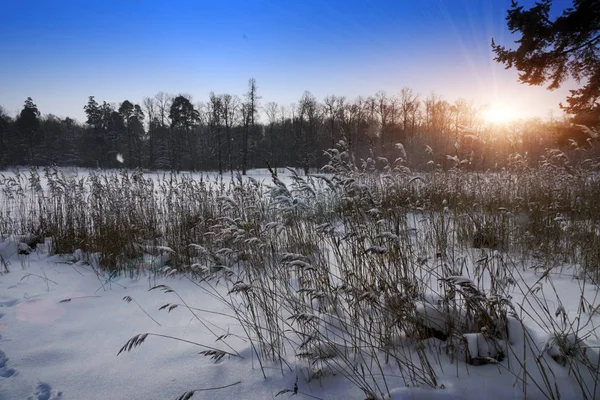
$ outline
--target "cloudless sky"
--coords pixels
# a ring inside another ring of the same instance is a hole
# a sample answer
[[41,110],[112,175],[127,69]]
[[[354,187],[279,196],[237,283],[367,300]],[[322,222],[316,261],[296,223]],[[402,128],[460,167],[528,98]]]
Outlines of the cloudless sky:
[[[396,95],[405,85],[425,97],[432,92],[451,102],[459,98],[513,109],[522,116],[547,116],[549,109],[556,111],[568,93],[567,87],[551,92],[542,87],[531,87],[517,83],[517,72],[494,62],[490,44],[492,37],[500,44],[511,45],[515,39],[507,29],[505,19],[511,0],[402,0],[388,1],[366,0],[318,0],[156,1],[152,0],[50,1],[4,1],[0,26],[0,104],[14,117],[26,98],[31,96],[41,112],[85,121],[83,107],[91,94],[98,100],[119,103],[126,99],[136,103],[159,92],[192,94],[194,101],[206,101],[210,91],[243,95],[250,77],[256,78],[262,105],[272,100],[287,106],[299,100],[306,89],[321,100],[328,94],[344,95],[351,99],[359,95],[373,95],[380,90]],[[563,9],[570,1],[555,1],[557,9]],[[520,1],[527,6],[533,1]]]

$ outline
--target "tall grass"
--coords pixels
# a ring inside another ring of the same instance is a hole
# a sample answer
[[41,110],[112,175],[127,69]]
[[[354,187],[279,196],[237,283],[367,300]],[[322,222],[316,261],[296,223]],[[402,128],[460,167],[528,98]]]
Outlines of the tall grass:
[[[562,151],[548,150],[541,163],[532,168],[521,154],[512,155],[509,169],[493,173],[466,172],[466,162],[453,158],[455,165],[450,171],[436,170],[415,174],[405,166],[406,155],[399,145],[399,158],[392,162],[380,157],[354,161],[343,144],[328,152],[330,161],[320,174],[299,177],[293,170],[285,180],[272,170],[269,185],[238,176],[233,182],[175,174],[147,177],[138,171],[90,172],[87,177],[66,176],[58,169],[19,171],[0,179],[0,231],[32,245],[50,236],[57,253],[71,253],[78,249],[111,273],[142,274],[185,274],[202,291],[228,306],[265,374],[265,364],[275,362],[283,373],[294,370],[296,361],[305,367],[300,372],[308,381],[341,374],[371,399],[389,396],[392,381],[437,388],[446,356],[458,366],[494,363],[510,373],[522,391],[535,390],[548,398],[560,398],[553,374],[553,364],[570,369],[584,398],[596,398],[600,357],[585,341],[595,330],[589,325],[598,306],[583,299],[575,320],[559,307],[552,310],[547,296],[561,297],[553,288],[553,275],[567,272],[587,286],[600,283],[600,186],[597,160],[585,160],[574,165]],[[534,324],[548,335],[546,345],[540,348],[528,326]],[[539,281],[529,284],[522,278],[530,269],[539,272]],[[216,340],[227,343],[227,335],[214,334]],[[229,347],[218,358],[238,352]]]

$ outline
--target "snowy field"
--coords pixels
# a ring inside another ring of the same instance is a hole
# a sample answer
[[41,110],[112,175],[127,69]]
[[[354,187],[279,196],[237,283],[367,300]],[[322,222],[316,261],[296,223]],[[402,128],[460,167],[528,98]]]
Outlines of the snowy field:
[[[350,280],[343,279],[346,257],[355,248],[342,242],[354,226],[342,223],[332,226],[318,225],[317,251],[323,258],[310,260],[273,250],[273,260],[263,257],[261,262],[274,268],[269,274],[249,278],[243,271],[242,252],[229,267],[209,265],[210,278],[161,266],[163,253],[145,254],[134,275],[109,273],[79,251],[72,254],[51,255],[49,240],[24,253],[23,236],[4,236],[0,244],[0,400],[135,399],[162,399],[193,398],[220,399],[241,398],[270,399],[291,397],[321,399],[366,399],[369,395],[359,387],[368,380],[390,399],[492,399],[600,398],[597,370],[600,363],[598,329],[600,322],[598,290],[573,264],[545,270],[532,258],[515,261],[509,255],[483,249],[465,249],[450,260],[461,270],[443,274],[448,265],[434,257],[411,257],[410,273],[423,296],[411,299],[410,313],[430,335],[416,340],[407,331],[389,326],[389,344],[373,352],[357,345],[354,328],[346,325],[358,317],[359,336],[377,329],[377,317],[393,304],[384,294],[361,294],[361,301],[380,296],[364,306],[339,299],[343,313],[329,296]],[[448,313],[442,306],[449,293],[490,304],[496,298],[511,305],[505,323],[506,336],[491,343],[485,330],[465,332],[456,348],[450,349],[450,339],[438,339],[450,313],[460,322],[478,312],[468,302]],[[268,358],[256,346],[256,334],[248,331],[248,315],[257,311],[249,300],[250,287],[272,290],[275,305],[286,340],[281,339],[280,357]],[[330,266],[325,275],[332,288],[330,293],[315,292],[301,313],[291,311],[300,306],[301,290],[308,291],[302,282],[322,263]],[[371,245],[358,257],[372,269],[388,271],[400,255],[391,244],[386,248]],[[397,237],[400,252],[424,242],[433,229],[424,220],[406,223],[411,232],[404,243]],[[248,247],[257,242],[276,243],[305,226],[306,222],[289,222],[273,235],[244,239]],[[301,321],[321,334],[319,344],[313,344],[312,357],[302,353]],[[268,184],[270,173],[254,171],[253,178]],[[297,272],[272,276],[290,264]],[[260,262],[244,252],[247,265]],[[225,260],[229,247],[216,252]],[[281,174],[284,183],[290,185],[290,174]],[[290,282],[271,288],[287,276]],[[434,375],[435,382],[416,381]],[[390,238],[395,235],[387,231],[377,234]],[[229,274],[212,273],[216,268]]]
[[[157,180],[163,177],[176,176],[190,177],[197,180],[203,179],[209,182],[215,182],[223,180],[226,183],[232,181],[232,175],[230,171],[224,171],[222,175],[215,171],[203,172],[177,172],[154,170],[156,171],[143,171],[145,177],[152,178]],[[54,169],[60,172],[66,177],[71,178],[84,179],[89,177],[90,173],[100,173],[104,174],[117,173],[121,171],[116,169],[112,170],[100,170],[84,168],[64,167],[57,167]],[[260,182],[269,184],[271,180],[271,173],[266,169],[252,169],[247,172],[247,176],[251,177]],[[16,171],[25,178],[28,174],[30,168],[26,167],[19,167],[15,169],[0,171],[0,176],[6,178],[15,177]],[[277,172],[281,180],[287,184],[290,183],[291,170],[286,168],[278,168]],[[237,179],[239,172],[233,171],[233,179]],[[43,178],[40,182],[44,188],[47,182]],[[298,174],[303,175],[302,169],[294,169]],[[43,168],[38,168],[40,175],[43,175]]]
[[[0,275],[0,400],[19,399],[174,399],[190,390],[215,388],[236,384],[230,387],[196,394],[198,398],[228,399],[233,398],[272,399],[282,390],[292,390],[298,376],[298,389],[309,398],[340,399],[363,399],[364,395],[340,376],[307,382],[304,364],[291,354],[288,360],[295,370],[282,373],[279,364],[266,365],[264,378],[249,345],[241,340],[231,342],[241,357],[226,357],[216,363],[198,353],[206,348],[161,337],[148,337],[140,347],[128,353],[116,354],[128,339],[142,332],[174,336],[191,342],[228,349],[217,342],[207,326],[220,335],[225,332],[243,334],[235,319],[198,310],[200,321],[181,306],[171,312],[157,310],[164,304],[182,303],[175,294],[149,291],[148,279],[109,278],[95,273],[91,266],[69,257],[49,256],[42,251],[18,257],[16,244],[7,239],[0,247],[0,254],[10,265],[11,272]],[[393,399],[436,399],[524,398],[518,378],[505,371],[506,365],[471,366],[460,362],[452,363],[441,354],[439,389],[403,387],[401,378],[389,382]],[[228,314],[227,308],[199,290],[194,283],[182,277],[160,278],[157,283],[169,285],[192,307]],[[577,311],[581,284],[567,275],[554,277],[554,283],[569,317]],[[553,366],[554,379],[565,399],[581,399],[574,377],[557,364]],[[591,303],[598,305],[596,288],[588,287],[583,291]],[[589,346],[599,346],[595,331],[588,339]],[[540,277],[531,274],[524,277],[532,286]],[[590,323],[591,332],[595,330],[600,318],[595,315]],[[532,387],[528,398],[545,398]],[[549,302],[554,313],[559,304],[553,295]],[[539,334],[537,344],[542,350],[545,338]],[[514,343],[515,351],[522,351],[522,343]],[[123,301],[127,295],[138,303]],[[390,367],[391,375],[399,373]]]

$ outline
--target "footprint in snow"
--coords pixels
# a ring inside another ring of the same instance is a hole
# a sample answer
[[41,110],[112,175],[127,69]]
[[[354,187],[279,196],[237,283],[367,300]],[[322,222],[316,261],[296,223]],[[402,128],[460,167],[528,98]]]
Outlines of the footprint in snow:
[[[27,400],[62,400],[62,392],[58,392],[56,393],[52,391],[52,387],[48,384],[44,382],[39,382],[36,387],[32,395],[28,396]],[[15,370],[7,367],[7,363],[9,360],[5,353],[0,349],[0,377],[5,378],[9,378],[17,374]]]
[[16,373],[15,369],[9,368],[7,366],[8,358],[3,351],[0,350],[0,377],[5,378],[9,378],[15,375]]
[[39,382],[33,394],[26,399],[29,400],[60,400],[62,397],[62,392],[59,392],[53,395],[52,388],[49,384],[43,382]]
[[20,301],[17,299],[10,299],[12,300],[0,301],[0,307],[12,307],[16,305]]

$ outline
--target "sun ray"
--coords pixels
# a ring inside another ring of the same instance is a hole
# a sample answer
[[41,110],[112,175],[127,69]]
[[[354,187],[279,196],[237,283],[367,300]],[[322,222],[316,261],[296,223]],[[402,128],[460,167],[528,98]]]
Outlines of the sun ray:
[[483,112],[484,119],[491,124],[499,125],[511,122],[518,119],[517,112],[512,108],[500,105],[493,105]]

